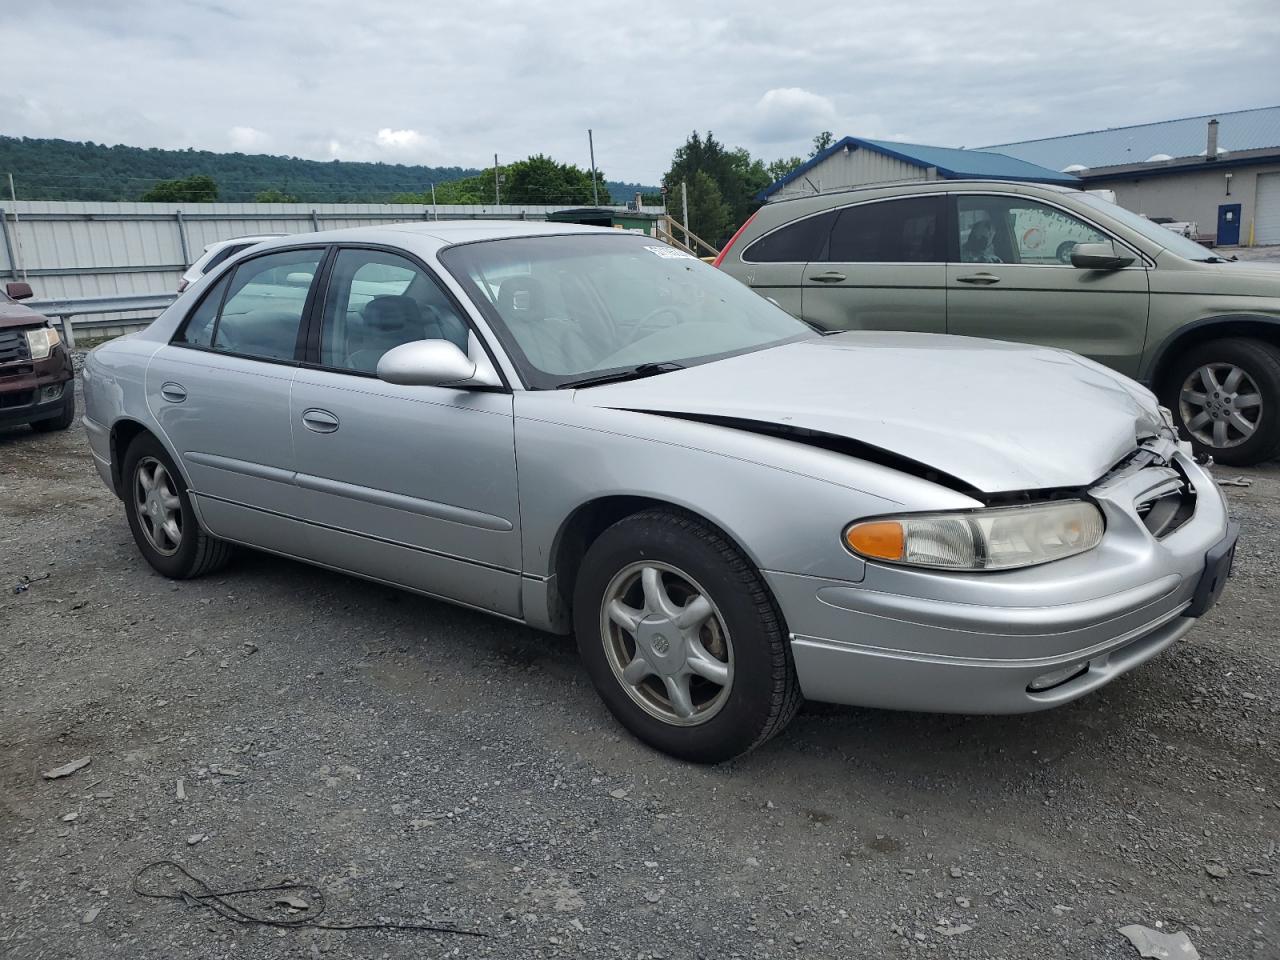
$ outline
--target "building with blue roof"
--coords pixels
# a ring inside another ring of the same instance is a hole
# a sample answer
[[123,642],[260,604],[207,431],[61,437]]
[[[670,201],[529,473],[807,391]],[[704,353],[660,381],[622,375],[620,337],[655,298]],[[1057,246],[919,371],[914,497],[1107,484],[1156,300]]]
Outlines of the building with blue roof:
[[983,179],[1049,183],[1070,186],[1082,186],[1077,176],[995,151],[960,149],[846,136],[764,189],[758,196],[762,202],[873,184],[920,180],[953,179]]
[[1121,205],[1148,216],[1196,222],[1201,239],[1212,238],[1218,245],[1280,244],[1280,105],[993,145],[982,149],[1076,175],[1086,187],[1112,189]]

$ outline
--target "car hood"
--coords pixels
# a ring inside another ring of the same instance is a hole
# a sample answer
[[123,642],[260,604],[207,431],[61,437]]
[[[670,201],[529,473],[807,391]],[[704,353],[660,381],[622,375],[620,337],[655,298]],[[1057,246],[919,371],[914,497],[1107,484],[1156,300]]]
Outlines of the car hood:
[[47,322],[47,318],[33,310],[19,303],[0,300],[0,329],[17,326],[22,327],[43,324]]
[[601,407],[700,419],[732,427],[812,431],[856,442],[946,474],[980,491],[992,493],[1090,485],[1136,448],[1139,438],[1161,433],[1164,425],[1154,397],[1140,385],[1093,362],[1062,350],[971,338],[911,333],[850,332],[783,345],[648,378],[578,390],[575,401]]

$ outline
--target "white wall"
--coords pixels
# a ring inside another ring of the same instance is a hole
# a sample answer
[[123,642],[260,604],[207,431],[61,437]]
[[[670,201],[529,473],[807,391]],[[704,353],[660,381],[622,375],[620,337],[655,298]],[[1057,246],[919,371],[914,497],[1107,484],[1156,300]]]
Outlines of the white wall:
[[936,179],[936,171],[892,157],[873,150],[863,148],[847,151],[839,150],[800,177],[785,185],[771,196],[770,201],[872,184],[917,180]]

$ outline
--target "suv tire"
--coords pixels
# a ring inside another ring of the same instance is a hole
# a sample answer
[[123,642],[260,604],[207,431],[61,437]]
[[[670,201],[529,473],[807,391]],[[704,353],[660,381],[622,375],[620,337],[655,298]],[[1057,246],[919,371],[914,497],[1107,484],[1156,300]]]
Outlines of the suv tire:
[[587,550],[574,591],[574,625],[580,654],[596,689],[614,716],[641,740],[662,751],[694,762],[713,763],[729,760],[760,745],[783,729],[803,702],[783,620],[762,577],[744,555],[722,533],[696,517],[675,510],[655,509],[626,517],[604,531]]
[[1197,453],[1212,456],[1216,462],[1236,466],[1256,464],[1280,453],[1280,348],[1258,339],[1229,337],[1197,345],[1176,359],[1165,381],[1163,401],[1173,413],[1182,435],[1191,441]]

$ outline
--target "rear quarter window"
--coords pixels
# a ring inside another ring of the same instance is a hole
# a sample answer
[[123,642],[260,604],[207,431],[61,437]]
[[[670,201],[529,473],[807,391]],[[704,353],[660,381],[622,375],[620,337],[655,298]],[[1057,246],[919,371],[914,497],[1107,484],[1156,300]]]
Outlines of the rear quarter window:
[[836,216],[835,210],[800,219],[778,228],[755,241],[743,252],[742,259],[747,262],[764,263],[805,263],[817,259],[825,246]]

